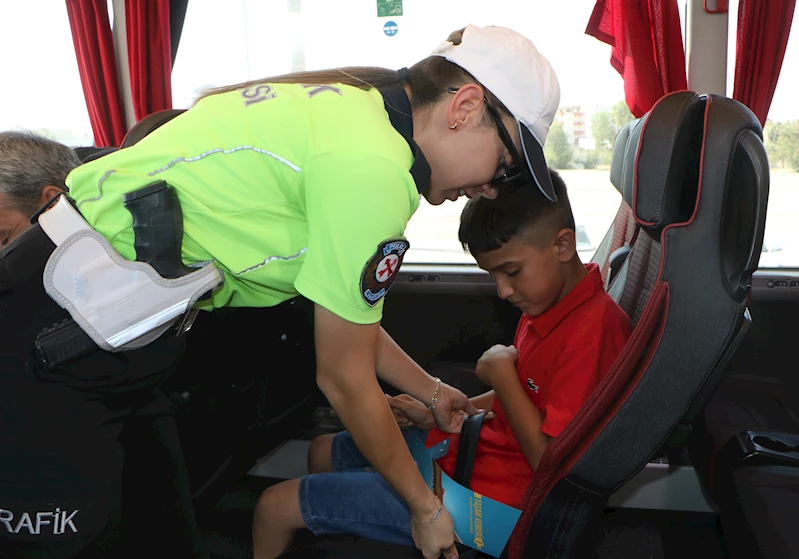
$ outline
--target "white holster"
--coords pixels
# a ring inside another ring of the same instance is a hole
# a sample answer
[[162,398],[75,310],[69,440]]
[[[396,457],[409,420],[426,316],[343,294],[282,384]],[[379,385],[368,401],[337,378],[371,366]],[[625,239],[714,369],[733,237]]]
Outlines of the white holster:
[[125,260],[103,236],[93,230],[65,196],[61,196],[55,205],[39,217],[41,227],[57,247],[48,260],[44,273],[44,287],[49,296],[70,313],[73,319],[101,349],[114,352],[139,348],[155,340],[191,310],[193,306],[202,295],[221,285],[223,278],[213,263],[207,263],[193,272],[175,279],[164,279],[147,263]]

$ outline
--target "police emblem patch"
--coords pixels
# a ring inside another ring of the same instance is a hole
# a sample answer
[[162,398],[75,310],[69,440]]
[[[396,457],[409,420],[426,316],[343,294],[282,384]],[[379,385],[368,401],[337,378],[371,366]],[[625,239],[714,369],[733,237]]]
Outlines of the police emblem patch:
[[375,253],[366,264],[361,275],[360,285],[361,295],[368,306],[373,307],[385,296],[397,275],[405,253],[410,245],[406,239],[392,239],[381,242]]

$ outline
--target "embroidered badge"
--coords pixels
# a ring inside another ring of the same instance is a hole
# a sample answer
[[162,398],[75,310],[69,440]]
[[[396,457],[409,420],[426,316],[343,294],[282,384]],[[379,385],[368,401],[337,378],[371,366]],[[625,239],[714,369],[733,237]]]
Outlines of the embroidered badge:
[[405,253],[409,247],[408,241],[401,239],[391,239],[383,242],[378,246],[377,250],[364,267],[360,282],[360,289],[364,301],[371,307],[377,304],[386,294],[397,275]]
[[528,377],[527,382],[528,387],[536,393],[540,392],[539,391],[539,386],[534,383],[533,379],[529,378]]

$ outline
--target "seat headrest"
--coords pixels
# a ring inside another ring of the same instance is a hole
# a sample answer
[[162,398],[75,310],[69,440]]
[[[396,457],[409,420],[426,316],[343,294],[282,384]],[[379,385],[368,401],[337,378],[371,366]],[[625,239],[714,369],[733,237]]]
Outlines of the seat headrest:
[[696,199],[701,152],[706,97],[690,91],[680,91],[666,95],[632,127],[625,154],[622,177],[622,195],[633,211],[636,220],[654,239],[659,239],[661,231],[670,224],[687,221],[692,214]]
[[90,146],[86,147],[79,147],[73,148],[82,163],[86,163],[118,150],[118,147],[99,147]]
[[721,229],[720,233],[722,265],[731,295],[738,301],[743,301],[749,294],[752,274],[756,270],[761,255],[769,192],[770,172],[760,122],[750,109],[738,101],[717,95],[709,95],[707,104],[704,149],[700,190],[702,201],[707,207],[716,210],[721,216]]
[[610,171],[610,180],[619,193],[622,193],[622,180],[624,159],[631,131],[640,119],[635,119],[625,123],[618,133],[614,141]]
[[126,134],[120,146],[121,148],[128,147],[136,143],[153,131],[173,118],[184,112],[186,109],[166,109],[149,114],[136,123]]

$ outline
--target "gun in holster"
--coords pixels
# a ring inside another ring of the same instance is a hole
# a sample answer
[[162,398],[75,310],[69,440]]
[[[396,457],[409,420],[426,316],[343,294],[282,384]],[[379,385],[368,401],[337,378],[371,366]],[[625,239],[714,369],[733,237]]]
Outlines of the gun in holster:
[[[133,217],[134,245],[137,261],[149,264],[163,277],[173,279],[189,274],[194,270],[183,263],[181,257],[183,230],[183,216],[179,200],[174,190],[169,187],[165,181],[159,181],[146,187],[124,194],[122,198],[123,204]],[[209,297],[210,293],[203,296]]]

